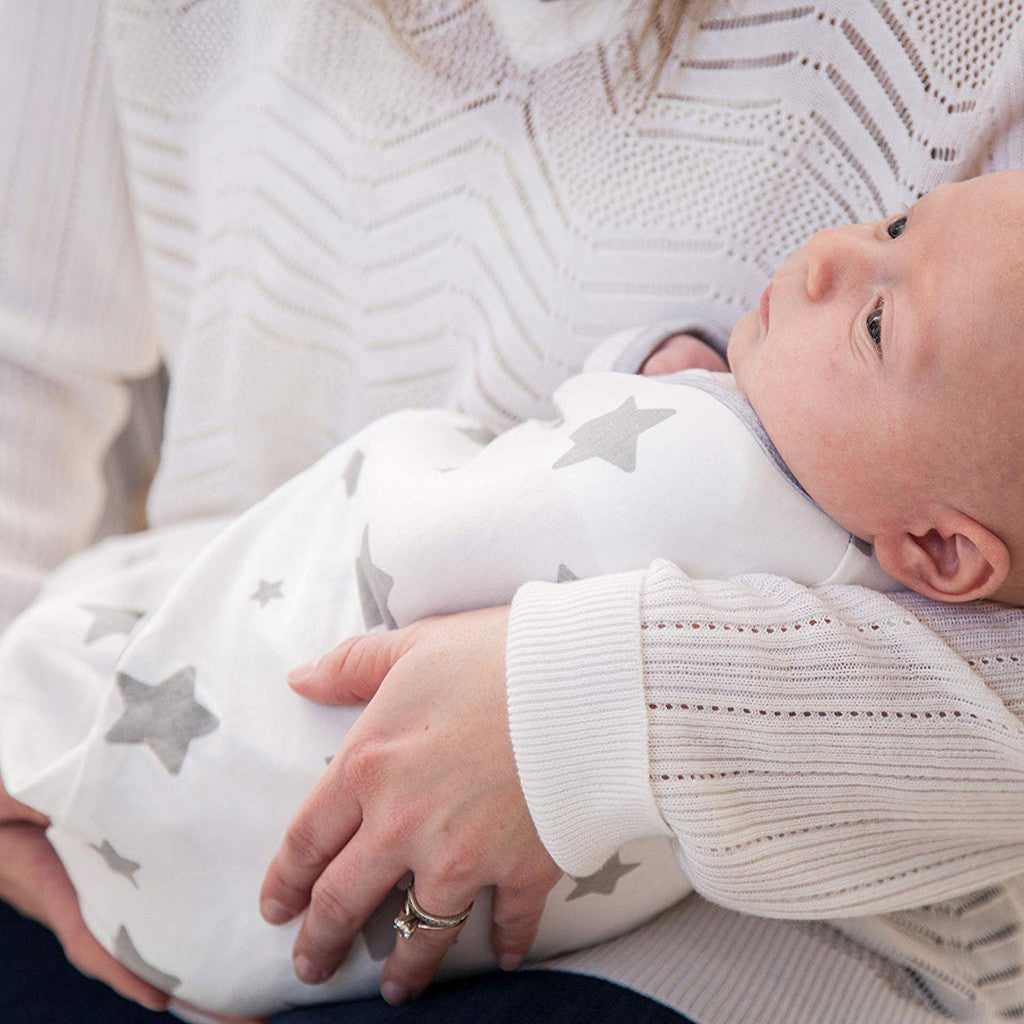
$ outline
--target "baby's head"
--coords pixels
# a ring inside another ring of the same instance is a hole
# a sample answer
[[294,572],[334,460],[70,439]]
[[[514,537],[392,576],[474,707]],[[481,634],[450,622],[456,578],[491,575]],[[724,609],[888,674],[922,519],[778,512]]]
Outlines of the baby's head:
[[902,584],[938,600],[963,601],[984,597],[1024,605],[1024,170],[1002,172],[934,189],[901,216],[820,232],[784,262],[762,297],[761,308],[744,315],[730,336],[728,358],[737,382],[797,479],[831,518],[873,545],[881,566]]

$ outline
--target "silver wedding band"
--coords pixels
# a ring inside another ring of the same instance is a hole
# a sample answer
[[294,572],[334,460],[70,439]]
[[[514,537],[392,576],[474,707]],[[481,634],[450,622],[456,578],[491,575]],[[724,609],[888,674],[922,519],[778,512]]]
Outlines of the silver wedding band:
[[416,901],[412,884],[405,891],[404,912],[394,919],[394,927],[403,938],[411,938],[418,928],[427,929],[443,929],[457,927],[467,919],[472,908],[473,902],[457,915],[449,917],[432,914],[424,910]]

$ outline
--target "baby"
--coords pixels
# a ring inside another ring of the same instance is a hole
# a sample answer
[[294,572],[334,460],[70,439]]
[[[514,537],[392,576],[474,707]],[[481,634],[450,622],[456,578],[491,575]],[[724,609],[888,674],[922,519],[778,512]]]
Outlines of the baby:
[[[584,373],[565,382],[554,395],[559,420],[525,422],[495,439],[472,419],[446,410],[407,410],[379,419],[237,519],[191,523],[106,542],[68,562],[0,641],[0,773],[10,794],[51,818],[50,837],[76,886],[87,925],[133,971],[167,992],[213,1010],[245,1015],[372,993],[392,944],[403,897],[397,889],[373,916],[339,972],[323,986],[306,987],[293,974],[289,953],[300,922],[273,929],[256,912],[260,880],[295,810],[358,716],[358,709],[305,703],[282,682],[286,671],[355,633],[405,624],[427,615],[508,602],[526,579],[561,581],[633,568],[666,556],[697,577],[772,571],[812,586],[840,581],[890,589],[903,585],[944,601],[991,597],[1021,604],[1024,531],[1016,488],[1023,453],[1018,345],[1024,338],[1024,172],[1008,172],[934,190],[901,217],[820,233],[785,262],[755,310],[739,320],[728,342],[732,375],[696,369],[657,378],[610,372]],[[667,832],[623,846],[593,877],[563,879],[550,894],[530,960],[602,940],[642,923],[689,891]],[[489,892],[484,892],[442,965],[439,978],[491,968]],[[644,335],[619,336],[624,362]]]
[[905,586],[940,601],[965,601],[987,597],[1015,605],[1024,604],[1024,259],[1024,171],[1006,171],[935,189],[897,218],[820,232],[783,264],[762,296],[760,308],[740,318],[729,340],[728,357],[735,379],[792,472],[823,510],[857,536],[871,543],[883,569]]

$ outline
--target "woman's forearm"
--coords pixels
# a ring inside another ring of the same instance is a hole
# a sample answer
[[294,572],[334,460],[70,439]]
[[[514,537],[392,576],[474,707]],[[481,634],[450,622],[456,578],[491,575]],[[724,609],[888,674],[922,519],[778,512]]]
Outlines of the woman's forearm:
[[[883,912],[948,898],[1024,870],[1024,683],[1024,613],[996,605],[941,606],[909,593],[885,596],[857,587],[807,588],[764,574],[725,582],[691,580],[675,566],[660,559],[648,569],[638,589],[637,636],[629,636],[625,614],[606,615],[611,594],[626,602],[631,574],[598,578],[581,597],[563,585],[528,584],[516,596],[510,621],[508,680],[512,736],[524,789],[544,845],[563,869],[577,875],[592,872],[623,839],[621,822],[654,832],[660,820],[676,836],[689,877],[707,899],[751,913],[805,919]],[[570,660],[603,635],[604,661],[624,676],[638,651],[633,680],[621,679],[608,696],[594,671],[560,676],[558,651]],[[610,790],[607,779],[614,758],[616,775],[635,783],[645,771],[650,789]],[[554,705],[573,719],[558,741],[551,727]],[[640,743],[637,701],[643,701],[646,731]],[[546,658],[523,658],[524,651],[547,649]]]

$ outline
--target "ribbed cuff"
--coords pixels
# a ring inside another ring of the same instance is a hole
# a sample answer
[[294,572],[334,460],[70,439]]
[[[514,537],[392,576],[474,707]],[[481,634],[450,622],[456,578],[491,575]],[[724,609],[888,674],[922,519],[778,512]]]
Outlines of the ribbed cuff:
[[511,739],[525,799],[544,846],[562,870],[578,878],[595,872],[625,843],[644,836],[673,834],[657,809],[649,779],[648,719],[642,672],[639,609],[643,570],[556,584],[531,581],[518,589],[510,611],[506,661]]

